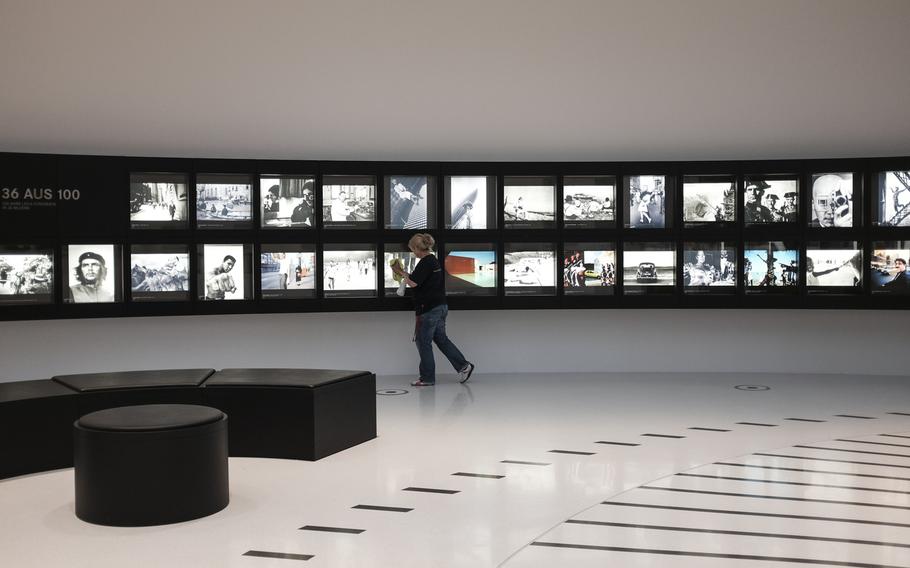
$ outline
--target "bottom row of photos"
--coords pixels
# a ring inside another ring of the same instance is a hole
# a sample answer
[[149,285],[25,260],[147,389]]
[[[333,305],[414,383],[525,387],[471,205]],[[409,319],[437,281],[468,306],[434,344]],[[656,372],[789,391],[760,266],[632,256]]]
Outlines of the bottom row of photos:
[[[560,267],[553,243],[506,244],[503,251],[502,284],[505,295],[554,295],[560,286],[566,295],[612,295],[621,281],[624,295],[673,293],[679,278],[686,293],[733,293],[740,278],[748,294],[797,293],[802,270],[808,293],[858,293],[864,288],[864,251],[857,241],[808,243],[803,254],[796,242],[746,242],[740,258],[737,245],[726,242],[685,243],[679,265],[675,242],[626,242],[622,248],[620,281],[615,245],[607,243],[565,243]],[[65,247],[61,266],[65,268],[63,300],[67,303],[122,303],[126,287],[131,301],[190,301],[191,257],[188,245],[131,245],[129,256],[129,286],[123,286],[120,244],[76,244]],[[205,244],[198,247],[195,268],[199,300],[251,300],[254,296],[253,244]],[[316,299],[318,265],[315,245],[262,244],[259,257],[259,288],[262,299]],[[54,252],[44,246],[0,246],[0,305],[53,303],[54,294]],[[323,297],[376,297],[378,290],[377,250],[374,244],[327,244],[322,247],[321,285]],[[499,285],[497,247],[493,243],[447,244],[443,258],[447,292],[450,296],[495,296]],[[907,262],[910,257],[910,242],[875,242],[869,261],[872,293],[910,293]],[[418,259],[400,243],[383,247],[383,267],[399,262],[408,273],[415,268]],[[399,286],[389,268],[382,270],[385,295],[394,295]]]

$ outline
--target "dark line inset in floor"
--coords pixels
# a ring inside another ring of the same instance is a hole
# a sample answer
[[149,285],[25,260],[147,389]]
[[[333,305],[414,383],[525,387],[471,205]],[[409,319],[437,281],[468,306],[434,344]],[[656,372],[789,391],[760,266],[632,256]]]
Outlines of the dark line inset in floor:
[[910,436],[903,435],[887,434],[879,434],[879,436],[888,437],[901,438],[906,439],[910,439]]
[[283,553],[281,553],[253,550],[249,550],[243,554],[243,556],[258,557],[264,558],[281,559],[307,561],[315,557],[314,555]]
[[546,466],[552,465],[550,463],[540,462],[525,461],[515,460],[502,460],[501,463],[514,464],[523,465]]
[[798,418],[794,417],[787,417],[789,418],[784,418],[784,420],[793,421],[805,422],[816,423],[822,423],[826,422],[825,420],[813,419]]
[[892,415],[906,416],[910,416],[910,413],[902,412],[887,412],[887,414]]
[[705,513],[778,518],[830,522],[865,524],[879,526],[889,526],[903,528],[910,528],[910,524],[860,519],[814,516],[790,514],[757,512],[753,511],[729,510],[663,505],[635,503],[603,501],[601,505],[643,508]]
[[868,462],[849,460],[845,460],[829,458],[820,458],[805,456],[778,454],[757,452],[752,455],[759,456],[768,457],[789,458],[807,461],[814,461],[838,463],[845,463],[859,465],[864,465],[880,467],[889,467],[905,469],[910,469],[910,465],[889,464],[877,462]]
[[906,477],[888,476],[872,474],[867,474],[851,472],[843,472],[831,470],[822,470],[799,468],[792,468],[773,466],[768,466],[752,464],[743,464],[728,462],[714,462],[714,465],[730,466],[771,470],[776,470],[798,472],[826,474],[856,477],[881,479],[905,481],[910,481],[910,478]]
[[857,415],[843,414],[838,414],[834,416],[840,417],[858,419],[876,419],[876,417],[864,416]]
[[405,513],[408,512],[413,511],[413,508],[395,507],[384,506],[370,505],[366,505],[360,504],[352,507],[353,509],[372,510],[376,511],[397,512]]
[[583,455],[587,456],[594,455],[596,454],[593,452],[589,452],[569,450],[563,450],[553,449],[548,451],[548,453],[566,454],[577,455]]
[[454,476],[459,476],[477,478],[500,479],[504,478],[506,475],[490,474],[485,474],[462,472],[458,472],[451,474]]
[[639,446],[642,444],[636,443],[623,442],[607,441],[598,441],[594,443],[610,445],[625,446],[633,447],[635,446]]
[[887,456],[910,458],[910,455],[906,454],[900,454],[859,450],[855,450],[839,448],[822,447],[805,445],[794,445],[795,448],[810,449],[833,451],[852,453]]
[[686,477],[749,482],[760,483],[812,487],[819,487],[848,490],[853,491],[862,491],[888,493],[895,494],[910,495],[910,492],[897,490],[838,485],[778,480],[748,478],[728,476],[722,476],[707,474],[677,473],[676,476]]
[[890,443],[858,440],[842,439],[835,439],[835,441],[847,442],[852,443],[865,444],[881,446],[885,446],[906,448],[910,448],[910,445],[904,444]]
[[366,531],[363,529],[355,529],[347,528],[333,527],[310,525],[305,525],[298,530],[303,530],[319,532],[339,533],[348,534],[360,534]]
[[743,425],[757,426],[768,427],[775,427],[779,425],[774,424],[765,423],[745,422],[736,422],[736,424]]
[[441,489],[434,488],[416,487],[408,487],[401,489],[404,491],[417,492],[439,494],[445,494],[449,495],[456,494],[460,492],[459,490]]
[[685,438],[685,436],[679,435],[655,434],[657,433],[645,433],[640,436],[653,437],[679,439]]
[[714,553],[659,549],[645,549],[622,547],[576,544],[536,541],[529,544],[537,546],[618,552],[641,553],[646,554],[716,558],[743,560],[752,560],[776,562],[785,562],[849,567],[854,568],[903,568],[897,566],[863,563],[814,559],[735,554]]
[[729,432],[732,430],[726,429],[713,428],[703,427],[690,427],[687,429],[692,430],[702,431],[721,432]]
[[903,548],[910,548],[910,544],[880,541],[850,539],[781,533],[772,533],[710,529],[639,524],[604,521],[582,520],[569,519],[565,523],[572,524],[578,524],[649,530],[727,535],[802,540],[866,545],[875,546],[885,546]]
[[795,497],[741,493],[676,488],[645,486],[641,486],[636,489],[655,490],[686,493],[723,496],[779,500],[820,503],[860,506],[901,510],[906,510],[910,511],[910,506],[903,506],[861,502]]

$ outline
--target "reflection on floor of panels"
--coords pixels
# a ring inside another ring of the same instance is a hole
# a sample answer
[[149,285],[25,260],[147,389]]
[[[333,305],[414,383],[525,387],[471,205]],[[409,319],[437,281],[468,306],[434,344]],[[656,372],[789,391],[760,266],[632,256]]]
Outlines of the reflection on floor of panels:
[[409,377],[380,377],[378,397],[379,438],[317,462],[231,458],[231,505],[214,516],[190,522],[152,528],[113,528],[88,525],[74,518],[72,469],[0,481],[0,557],[4,566],[27,567],[343,567],[389,567],[784,566],[910,566],[910,387],[904,377],[818,375],[562,374],[476,375],[464,386],[444,376],[436,387],[407,387]]

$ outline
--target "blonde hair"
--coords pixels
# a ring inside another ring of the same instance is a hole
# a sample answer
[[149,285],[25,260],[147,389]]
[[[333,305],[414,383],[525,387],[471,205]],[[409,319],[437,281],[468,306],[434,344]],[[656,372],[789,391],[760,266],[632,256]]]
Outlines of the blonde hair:
[[432,248],[435,243],[435,239],[430,234],[424,233],[417,233],[411,237],[408,243],[408,247],[415,250],[420,251],[432,252]]

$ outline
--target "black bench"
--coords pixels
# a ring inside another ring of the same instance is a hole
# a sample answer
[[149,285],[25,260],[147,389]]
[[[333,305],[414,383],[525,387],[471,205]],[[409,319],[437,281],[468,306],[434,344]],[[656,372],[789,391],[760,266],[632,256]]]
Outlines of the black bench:
[[219,410],[199,405],[156,404],[112,408],[87,414],[75,422],[75,512],[80,519],[92,523],[113,526],[144,526],[168,524],[204,517],[225,508],[229,501],[228,474],[228,418]]
[[82,415],[107,408],[146,404],[205,404],[224,410],[230,417],[231,440],[230,456],[239,456],[315,460],[376,437],[375,375],[369,372],[298,369],[228,369],[215,374],[213,369],[173,369],[164,370],[62,375],[46,380],[0,383],[0,425],[7,441],[0,443],[0,479],[73,466],[72,423]]
[[205,404],[219,409],[230,415],[230,452],[231,456],[264,457],[316,460],[376,437],[375,374],[363,371],[320,370],[314,369],[225,369],[217,372],[206,381],[203,389]]

